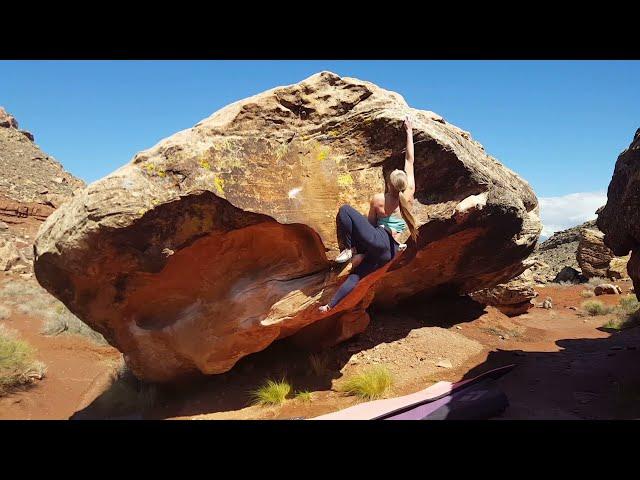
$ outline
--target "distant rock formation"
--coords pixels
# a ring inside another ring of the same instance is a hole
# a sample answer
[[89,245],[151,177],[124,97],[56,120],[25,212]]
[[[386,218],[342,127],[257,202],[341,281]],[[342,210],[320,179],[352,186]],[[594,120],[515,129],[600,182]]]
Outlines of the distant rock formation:
[[535,284],[534,279],[534,271],[531,267],[538,262],[532,261],[530,267],[517,277],[508,282],[495,287],[475,292],[469,295],[474,300],[480,303],[493,306],[506,315],[511,316],[517,316],[525,313],[535,305],[531,301],[538,295],[534,288]]
[[18,121],[0,106],[0,224],[4,225],[0,230],[0,271],[15,269],[28,271],[32,268],[33,250],[33,240],[40,224],[58,207],[73,195],[73,191],[84,187],[85,183],[65,171],[59,163],[39,149],[33,142],[33,136],[28,132],[18,129]]
[[595,219],[562,231],[556,232],[545,241],[538,245],[531,257],[546,264],[546,268],[540,268],[538,272],[539,279],[543,282],[552,282],[564,267],[571,267],[579,272],[580,268],[576,258],[576,253],[578,248],[580,237],[580,231],[585,228],[595,228]]
[[[627,277],[626,272],[626,263],[629,257],[616,257],[603,242],[604,234],[597,229],[596,220],[592,220],[566,230],[557,232],[537,247],[531,258],[543,263],[535,269],[535,280],[542,283],[551,282],[567,282],[578,283],[596,277],[619,279]],[[602,211],[602,206],[596,213]]]
[[586,278],[599,277],[605,277],[608,271],[609,265],[614,256],[610,249],[603,243],[604,234],[596,229],[591,229],[585,228],[580,230],[579,242],[576,254],[576,258],[583,274]]

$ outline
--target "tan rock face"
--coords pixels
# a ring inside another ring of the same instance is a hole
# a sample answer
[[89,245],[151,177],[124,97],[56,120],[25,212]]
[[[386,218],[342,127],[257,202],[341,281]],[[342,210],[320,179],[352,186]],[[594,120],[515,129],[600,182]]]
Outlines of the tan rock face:
[[495,287],[471,293],[470,297],[474,300],[482,304],[494,306],[507,316],[516,316],[525,313],[534,306],[532,299],[539,295],[534,291],[535,267],[538,266],[538,262],[531,262],[531,265],[522,274],[506,283],[498,285]]
[[640,129],[638,129],[630,146],[619,155],[610,184],[608,188],[607,203],[598,216],[597,224],[600,230],[605,233],[604,242],[617,256],[625,256],[632,252],[627,265],[627,271],[634,284],[635,292],[640,286]]
[[9,128],[18,129],[18,123],[16,119],[4,109],[5,108],[0,107],[0,128]]
[[607,277],[610,263],[614,256],[610,249],[604,243],[604,234],[598,230],[594,229],[582,229],[580,232],[580,239],[576,254],[576,258],[583,274],[586,278],[599,277]]
[[[46,219],[36,241],[35,273],[41,284],[124,353],[135,375],[148,380],[163,381],[198,372],[209,374],[228,371],[237,360],[282,338],[292,337],[297,343],[321,348],[361,332],[368,324],[367,306],[373,301],[389,305],[415,294],[433,294],[444,289],[462,294],[503,283],[524,271],[523,260],[533,251],[541,228],[536,197],[527,183],[487,154],[468,134],[431,112],[410,109],[400,96],[369,83],[322,72],[294,85],[277,88],[227,106],[190,129],[178,133],[134,157],[130,163],[78,193]],[[348,271],[333,270],[331,260],[338,252],[335,218],[340,205],[348,203],[366,214],[371,194],[385,190],[384,176],[403,165],[405,140],[402,122],[407,113],[414,118],[416,198],[413,210],[420,226],[420,238],[393,262],[368,277],[335,309],[321,315],[317,307],[328,301]]]
[[608,268],[607,277],[613,279],[629,279],[627,271],[627,265],[631,255],[628,255],[624,257],[613,257],[610,263]]
[[20,254],[16,246],[12,240],[4,237],[0,237],[0,271],[7,271],[9,270],[20,262],[21,258]]
[[599,284],[601,285],[597,285],[594,289],[594,294],[597,296],[607,294],[621,294],[622,290],[618,286],[611,284]]

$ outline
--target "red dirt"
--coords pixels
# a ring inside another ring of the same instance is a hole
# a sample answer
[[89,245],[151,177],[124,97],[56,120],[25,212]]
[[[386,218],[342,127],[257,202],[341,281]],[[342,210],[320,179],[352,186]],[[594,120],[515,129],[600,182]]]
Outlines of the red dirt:
[[27,389],[0,398],[0,419],[68,419],[81,405],[83,397],[97,377],[107,371],[113,370],[115,364],[122,357],[113,347],[97,345],[79,335],[62,335],[51,337],[39,334],[43,319],[30,317],[22,314],[16,309],[12,309],[12,315],[1,323],[7,327],[18,332],[20,338],[27,341],[37,349],[36,358],[46,363],[47,371],[45,378],[35,383]]
[[[326,374],[317,375],[309,369],[308,353],[284,341],[243,359],[230,372],[185,383],[161,387],[155,407],[148,412],[132,412],[135,418],[218,419],[276,419],[300,417],[308,418],[350,406],[358,400],[335,391],[341,379],[367,365],[382,364],[388,365],[397,379],[391,395],[402,395],[416,391],[441,380],[455,381],[473,376],[500,365],[517,363],[516,369],[499,381],[511,404],[500,419],[591,419],[636,418],[640,412],[633,400],[640,394],[640,352],[637,348],[640,340],[640,327],[612,333],[598,329],[615,314],[591,317],[567,307],[578,307],[586,300],[579,295],[585,285],[539,287],[538,303],[548,296],[553,299],[553,309],[532,308],[527,314],[510,319],[492,307],[483,307],[465,298],[445,299],[407,306],[400,310],[371,312],[372,322],[364,333],[326,352],[328,362]],[[95,345],[82,337],[72,336],[44,337],[39,334],[40,321],[21,316],[4,321],[39,349],[38,357],[49,366],[47,377],[30,389],[0,400],[0,418],[67,418],[100,393],[91,386],[96,378],[104,375],[120,357],[114,349]],[[268,378],[280,379],[285,376],[295,391],[311,391],[312,403],[291,399],[278,407],[251,406],[250,392]],[[97,412],[90,406],[81,410],[86,418],[105,417],[105,412]],[[620,295],[605,295],[596,298],[608,305],[617,305]],[[450,360],[453,368],[440,368],[435,365],[442,359]],[[627,282],[618,282],[626,295],[631,285]]]

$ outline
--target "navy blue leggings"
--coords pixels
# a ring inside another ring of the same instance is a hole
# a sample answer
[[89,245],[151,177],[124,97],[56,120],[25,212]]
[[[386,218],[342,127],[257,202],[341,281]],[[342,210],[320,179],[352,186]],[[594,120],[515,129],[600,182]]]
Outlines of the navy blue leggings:
[[390,261],[395,256],[397,249],[397,244],[385,229],[371,225],[367,218],[348,205],[344,205],[338,210],[337,221],[337,230],[339,238],[343,244],[344,248],[355,248],[358,254],[364,254],[365,258],[352,272],[337,290],[329,304],[331,309],[354,289],[358,282],[367,275],[380,268]]

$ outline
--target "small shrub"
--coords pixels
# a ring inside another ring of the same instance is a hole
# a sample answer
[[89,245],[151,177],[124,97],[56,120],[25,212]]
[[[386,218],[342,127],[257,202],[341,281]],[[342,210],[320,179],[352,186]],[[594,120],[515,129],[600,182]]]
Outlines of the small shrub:
[[46,366],[41,362],[37,361],[34,357],[35,352],[32,346],[24,341],[17,339],[13,333],[3,327],[0,330],[0,395],[5,394],[15,389],[32,383],[43,378],[46,372]]
[[609,319],[603,326],[603,328],[615,330],[621,330],[622,328],[622,324],[619,319]]
[[604,328],[616,330],[621,330],[633,327],[640,324],[640,304],[635,296],[636,295],[626,295],[619,300],[619,302],[617,318],[609,320],[608,322],[603,325]]
[[326,375],[329,370],[329,360],[327,355],[323,353],[318,354],[311,354],[309,357],[309,361],[311,368],[312,372],[317,376],[322,376]]
[[580,293],[581,297],[586,298],[594,297],[595,295],[594,291],[592,290],[584,290]]
[[264,385],[252,392],[253,402],[256,405],[278,405],[282,404],[291,390],[291,386],[283,379],[279,381],[268,380]]
[[11,310],[7,307],[3,305],[0,305],[0,320],[4,320],[10,317],[11,313]]
[[593,277],[589,279],[587,283],[592,286],[594,287],[601,284],[606,283],[611,283],[611,281],[605,278],[599,277]]
[[620,308],[624,313],[631,314],[636,312],[640,307],[640,303],[637,299],[635,295],[630,294],[624,296],[620,298],[619,303]]
[[296,399],[301,401],[305,403],[310,403],[312,400],[312,396],[311,392],[307,391],[301,391],[296,393],[295,398]]
[[591,301],[586,301],[582,303],[582,307],[589,315],[594,316],[604,315],[610,312],[610,308],[604,305],[601,301],[595,300],[589,300]]
[[69,311],[64,304],[58,302],[55,308],[48,310],[44,315],[45,320],[42,327],[41,332],[44,335],[53,336],[63,334],[77,334],[88,338],[96,343],[103,345],[108,343],[101,334],[92,329]]
[[366,400],[372,400],[380,398],[391,388],[393,381],[390,371],[383,366],[372,367],[350,377],[340,386],[339,391],[354,395]]

